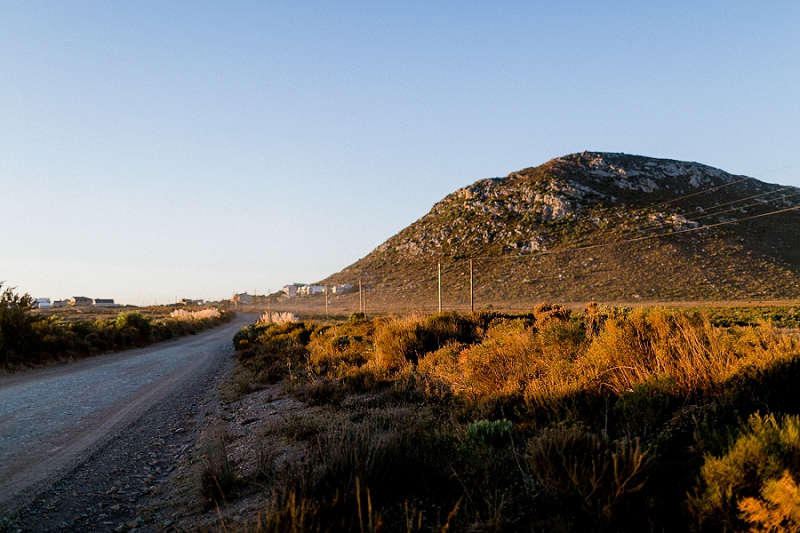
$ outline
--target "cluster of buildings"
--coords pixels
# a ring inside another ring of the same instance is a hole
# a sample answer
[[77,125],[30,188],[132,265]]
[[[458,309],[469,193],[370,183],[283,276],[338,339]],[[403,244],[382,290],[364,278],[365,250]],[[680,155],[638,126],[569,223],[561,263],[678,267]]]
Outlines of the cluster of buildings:
[[[281,290],[287,297],[292,298],[303,295],[325,294],[329,292],[333,294],[340,294],[350,292],[353,288],[352,284],[347,283],[340,285],[326,286],[295,283],[284,286]],[[234,294],[230,300],[230,302],[236,305],[251,305],[255,303],[257,299],[267,298],[264,296],[251,295],[246,292]],[[197,301],[183,299],[180,303],[193,303]]]
[[96,299],[80,296],[76,296],[66,300],[56,300],[51,302],[51,298],[36,298],[33,302],[33,308],[38,309],[55,308],[71,306],[76,307],[86,307],[90,306],[101,307],[117,307],[113,299]]
[[352,285],[347,283],[342,285],[335,285],[330,287],[321,285],[310,285],[294,283],[294,284],[283,286],[282,291],[289,297],[296,297],[300,295],[309,295],[325,293],[329,291],[334,294],[339,294],[348,292],[352,290]]

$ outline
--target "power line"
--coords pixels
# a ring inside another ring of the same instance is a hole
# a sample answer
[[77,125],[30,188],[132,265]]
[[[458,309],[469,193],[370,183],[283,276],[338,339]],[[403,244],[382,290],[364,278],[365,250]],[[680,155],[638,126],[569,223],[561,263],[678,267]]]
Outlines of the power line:
[[[662,202],[639,208],[636,211],[642,211],[668,205],[677,202],[704,194],[750,180],[755,180],[755,177],[750,177],[746,176],[737,180],[708,188]],[[800,163],[789,165],[789,166],[764,172],[758,176],[762,175],[794,166],[800,165]],[[780,190],[786,189],[791,187],[784,187]]]
[[[516,260],[518,261],[541,257],[602,248],[612,246],[616,246],[649,240],[706,230],[728,225],[766,217],[793,211],[800,210],[800,205],[792,207],[712,224],[663,233],[643,236],[630,239],[580,246],[549,251],[544,251],[534,254],[502,255],[483,255],[471,256],[470,260],[482,260],[495,261]],[[453,264],[461,261],[449,261],[448,263]]]
[[751,207],[762,206],[766,205],[770,203],[800,195],[800,191],[789,195],[785,195],[777,198],[766,200],[732,208],[718,212],[710,213],[695,217],[687,218],[687,220],[694,221],[735,211],[738,211],[742,209],[746,209]]
[[744,217],[718,223],[664,233],[650,235],[624,240],[594,244],[541,252],[537,254],[501,255],[496,255],[474,256],[473,259],[503,260],[512,259],[520,259],[567,253],[620,245],[677,235],[693,232],[702,231],[727,225],[784,213],[800,209],[800,205],[766,213]]
[[[736,211],[752,207],[763,206],[773,202],[800,195],[800,191],[792,194],[749,204],[711,213],[706,213],[694,216],[683,217],[687,221],[695,221]],[[729,205],[772,194],[788,189],[795,189],[787,186],[767,192],[716,205],[700,209],[715,209]],[[639,231],[650,231],[673,226],[673,224],[667,223],[661,223],[656,225],[645,226],[637,229],[631,229],[627,231],[628,234]]]
[[[788,186],[751,196],[727,202],[720,204],[715,204],[714,206],[710,206],[706,208],[701,208],[704,210],[718,209],[718,208],[727,206],[761,197],[770,195],[784,190],[790,189],[793,187]],[[768,200],[773,202],[774,200]]]
[[755,175],[755,177],[759,177],[767,174],[772,173],[789,168],[800,166],[800,162],[798,163],[794,163],[783,167],[777,168],[763,172],[759,174]]
[[712,187],[704,190],[680,197],[647,207],[640,209],[650,209],[658,207],[693,197],[724,188],[749,180],[754,180],[755,178],[750,177],[747,177],[731,182],[717,186]]
[[[699,191],[663,202],[640,208],[639,210],[651,209],[665,205],[707,193],[716,190],[724,188],[749,180],[754,180],[758,177],[789,168],[800,166],[800,163],[794,163],[789,165],[782,167],[769,170],[756,175],[753,177],[748,177],[746,176],[738,180]],[[772,192],[787,189],[792,187],[784,187],[770,192]]]

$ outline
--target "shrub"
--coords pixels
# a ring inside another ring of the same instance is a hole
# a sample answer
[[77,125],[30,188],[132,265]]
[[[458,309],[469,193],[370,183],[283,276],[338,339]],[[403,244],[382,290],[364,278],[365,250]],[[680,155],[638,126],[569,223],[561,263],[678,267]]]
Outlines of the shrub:
[[416,363],[419,358],[424,354],[423,342],[419,334],[419,326],[420,318],[416,316],[397,317],[382,321],[376,328],[375,339],[375,345],[376,361],[379,366],[390,372],[397,371],[412,363]]
[[462,391],[466,389],[466,384],[463,377],[459,362],[462,351],[466,349],[467,345],[456,342],[452,342],[435,351],[428,353],[418,362],[417,371],[422,375],[436,382],[437,385],[443,385],[448,387],[453,390]]
[[349,322],[335,326],[321,328],[312,334],[308,345],[309,359],[315,373],[340,378],[348,375],[353,368],[362,366],[373,357],[372,340],[374,332],[373,322],[363,321]]
[[771,519],[792,507],[791,499],[783,502],[776,491],[782,487],[790,489],[794,479],[800,478],[800,416],[784,416],[778,421],[773,414],[762,416],[755,414],[749,418],[747,425],[723,456],[707,456],[700,472],[699,485],[695,492],[689,499],[689,505],[699,527],[709,531],[718,530],[740,530],[746,527],[739,510],[757,522]]
[[328,404],[335,405],[339,405],[344,398],[345,392],[343,385],[341,383],[327,380],[317,380],[307,383],[295,385],[292,389],[292,393],[295,398],[309,405],[323,405]]
[[523,392],[526,379],[525,376],[530,374],[527,363],[531,362],[531,355],[533,351],[533,328],[522,320],[505,320],[491,326],[482,343],[464,350],[460,357],[459,366],[464,375],[466,390],[474,397],[484,397],[492,395],[510,395]]
[[121,313],[117,316],[115,324],[118,329],[130,329],[136,331],[140,336],[144,340],[148,339],[152,330],[151,318],[139,312],[127,312],[125,313]]
[[583,346],[585,336],[580,326],[551,319],[537,328],[526,319],[499,319],[492,323],[481,342],[465,349],[459,356],[459,367],[464,377],[465,391],[477,398],[520,395],[536,406],[552,408],[559,403],[561,398],[578,390],[580,373],[574,368]]
[[788,471],[785,471],[780,479],[767,481],[760,492],[760,498],[748,497],[740,501],[738,506],[744,520],[752,525],[751,531],[767,533],[790,533],[800,531],[800,489]]
[[11,363],[23,363],[38,355],[40,348],[40,335],[35,326],[42,318],[31,313],[33,300],[27,293],[21,296],[13,292],[13,288],[7,287],[0,295],[0,365],[7,365]]
[[[26,297],[16,297],[7,290],[4,305],[0,297],[0,365],[17,364],[30,365],[67,358],[84,357],[112,350],[122,350],[199,331],[231,320],[236,314],[227,312],[205,318],[201,315],[187,321],[174,318],[154,319],[139,312],[122,312],[115,319],[83,320],[70,320],[56,316],[44,316],[31,313],[29,303],[21,306]],[[14,352],[13,361],[2,357],[4,349],[7,354],[12,347]]]
[[435,351],[452,342],[471,343],[476,341],[478,326],[475,322],[456,313],[440,313],[425,317],[414,315],[403,317],[395,317],[380,321],[376,327],[374,344],[377,363],[383,368],[391,372],[399,370],[409,365],[414,365],[428,353]]
[[537,325],[544,325],[550,322],[568,322],[571,316],[569,309],[559,304],[552,304],[548,302],[543,302],[534,307],[534,315]]
[[[654,308],[637,310],[622,318],[608,318],[599,336],[594,338],[588,350],[585,368],[589,378],[594,382],[595,390],[608,389],[618,395],[634,389],[635,385],[662,379],[673,380],[672,390],[689,398],[695,398],[718,392],[722,383],[745,365],[762,362],[769,345],[748,346],[744,340],[755,332],[751,329],[745,330],[744,335],[714,327],[699,314]],[[770,330],[769,339],[773,345],[777,337]]]
[[322,466],[317,472],[315,491],[317,495],[330,494],[340,491],[344,494],[353,494],[357,477],[365,487],[370,487],[376,497],[388,502],[393,497],[407,496],[429,488],[431,480],[441,480],[442,476],[449,476],[442,458],[446,455],[447,439],[442,440],[441,431],[435,420],[421,411],[409,409],[371,411],[361,422],[338,425],[320,434],[318,446],[314,447],[313,463]]
[[528,444],[526,460],[531,472],[541,490],[561,511],[563,517],[576,516],[576,509],[582,510],[581,519],[587,529],[593,529],[612,522],[614,518],[623,515],[634,494],[643,490],[655,458],[655,452],[649,448],[642,450],[638,439],[621,439],[614,441],[596,434],[579,425],[571,426],[560,424],[554,427],[544,429],[539,436],[532,438]]

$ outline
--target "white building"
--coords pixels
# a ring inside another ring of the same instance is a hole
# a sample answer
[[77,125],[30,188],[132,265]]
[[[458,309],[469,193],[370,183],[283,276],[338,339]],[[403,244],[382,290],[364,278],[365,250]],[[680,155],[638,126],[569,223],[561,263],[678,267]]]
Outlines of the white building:
[[50,298],[36,298],[32,303],[32,307],[35,309],[44,309],[49,308],[52,306]]
[[57,300],[52,303],[52,307],[57,308],[65,307],[70,304],[70,300]]
[[113,299],[95,299],[93,304],[97,307],[115,307],[116,305]]
[[303,284],[293,283],[294,284],[287,285],[282,288],[282,290],[289,298],[296,297],[300,288],[304,286]]
[[297,294],[303,294],[307,295],[320,294],[326,292],[326,287],[321,285],[303,285],[297,289]]
[[346,283],[342,285],[335,285],[331,288],[331,292],[335,294],[339,294],[349,292],[352,290],[352,285],[348,283]]

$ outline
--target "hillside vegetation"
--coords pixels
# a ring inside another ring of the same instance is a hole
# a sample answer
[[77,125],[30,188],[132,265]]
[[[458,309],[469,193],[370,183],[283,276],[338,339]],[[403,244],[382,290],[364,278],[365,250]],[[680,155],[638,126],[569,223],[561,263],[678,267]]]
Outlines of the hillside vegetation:
[[[429,213],[382,244],[363,259],[321,282],[328,284],[363,281],[376,308],[430,308],[436,304],[437,262],[443,264],[443,296],[445,307],[464,309],[469,303],[469,259],[473,258],[475,302],[479,308],[500,302],[524,308],[544,299],[569,302],[604,301],[681,301],[769,299],[792,299],[800,295],[800,250],[792,242],[800,227],[800,212],[791,209],[800,205],[800,190],[727,173],[705,165],[622,154],[585,152],[567,156],[499,178],[484,179],[457,191],[435,204]],[[787,209],[791,211],[758,218],[751,218]]]
[[[255,324],[242,329],[233,340],[241,363],[235,380],[242,396],[266,383],[282,383],[283,391],[309,406],[308,410],[248,431],[262,436],[250,459],[238,466],[223,460],[206,462],[203,488],[209,502],[227,503],[260,492],[265,500],[254,531],[751,531],[796,531],[800,526],[797,482],[800,478],[800,400],[795,391],[800,374],[800,343],[796,335],[744,309],[729,313],[661,308],[627,309],[591,305],[580,316],[559,305],[541,304],[528,314],[456,313],[365,319],[358,315],[339,323],[293,322]],[[790,324],[799,318],[795,309],[761,310]]]

